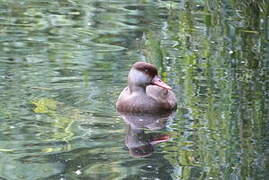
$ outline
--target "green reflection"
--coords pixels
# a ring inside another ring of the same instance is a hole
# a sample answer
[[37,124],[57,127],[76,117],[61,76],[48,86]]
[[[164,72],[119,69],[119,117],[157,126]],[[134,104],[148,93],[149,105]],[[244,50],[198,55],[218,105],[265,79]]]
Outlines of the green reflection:
[[[64,0],[51,2],[32,0],[27,1],[1,0],[0,5],[0,134],[0,179],[165,179],[267,179],[269,166],[268,151],[268,76],[268,34],[268,25],[269,7],[266,1],[241,0],[213,1],[206,0],[158,1],[90,1]],[[114,104],[121,90],[126,84],[128,71],[132,63],[138,60],[145,60],[155,64],[166,82],[173,87],[178,99],[179,106],[177,116],[166,130],[173,134],[171,141],[160,144],[150,158],[132,159],[124,146],[124,123],[116,114]]]

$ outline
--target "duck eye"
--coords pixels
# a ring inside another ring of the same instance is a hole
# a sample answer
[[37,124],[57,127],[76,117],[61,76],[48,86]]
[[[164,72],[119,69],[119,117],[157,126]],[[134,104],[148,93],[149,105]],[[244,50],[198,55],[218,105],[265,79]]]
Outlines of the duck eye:
[[143,70],[146,72],[148,72],[148,69]]

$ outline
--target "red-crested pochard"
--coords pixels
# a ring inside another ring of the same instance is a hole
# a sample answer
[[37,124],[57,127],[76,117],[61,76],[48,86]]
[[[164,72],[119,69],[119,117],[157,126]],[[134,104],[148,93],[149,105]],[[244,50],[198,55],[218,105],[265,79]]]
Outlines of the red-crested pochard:
[[157,69],[154,65],[144,62],[136,62],[132,67],[129,73],[128,78],[128,85],[121,93],[117,101],[116,106],[118,112],[127,113],[162,113],[169,112],[175,110],[177,106],[175,94],[171,90],[172,88],[162,81],[158,75]]

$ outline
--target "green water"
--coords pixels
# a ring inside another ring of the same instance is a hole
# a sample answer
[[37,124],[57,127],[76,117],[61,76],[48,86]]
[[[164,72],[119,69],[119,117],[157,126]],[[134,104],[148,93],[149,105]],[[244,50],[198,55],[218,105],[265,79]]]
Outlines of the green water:
[[[265,0],[256,1],[250,0],[170,0],[160,1],[140,0],[115,0],[111,1],[99,0],[80,1],[76,0],[47,1],[41,0],[0,0],[0,179],[8,180],[35,179],[49,180],[98,179],[148,179],[152,180],[187,179],[225,179],[229,180],[264,179],[269,178],[269,85],[269,3]],[[146,131],[145,133],[155,133],[168,134],[172,137],[167,141],[153,146],[154,150],[150,156],[142,158],[134,157],[130,154],[124,142],[127,131],[126,125],[115,109],[115,103],[120,92],[126,85],[128,71],[133,63],[138,60],[150,62],[158,66],[162,78],[173,88],[178,100],[178,109],[176,115],[165,129],[154,132]]]

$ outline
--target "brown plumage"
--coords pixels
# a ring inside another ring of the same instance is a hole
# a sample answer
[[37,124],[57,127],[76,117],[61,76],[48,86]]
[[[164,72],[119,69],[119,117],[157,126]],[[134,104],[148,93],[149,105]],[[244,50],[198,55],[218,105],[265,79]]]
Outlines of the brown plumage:
[[121,93],[117,101],[116,106],[118,112],[125,113],[162,113],[171,111],[175,110],[177,105],[175,94],[171,91],[171,87],[164,83],[158,76],[157,68],[153,65],[148,63],[142,62],[136,62],[132,67],[129,73],[128,78],[128,85]]

